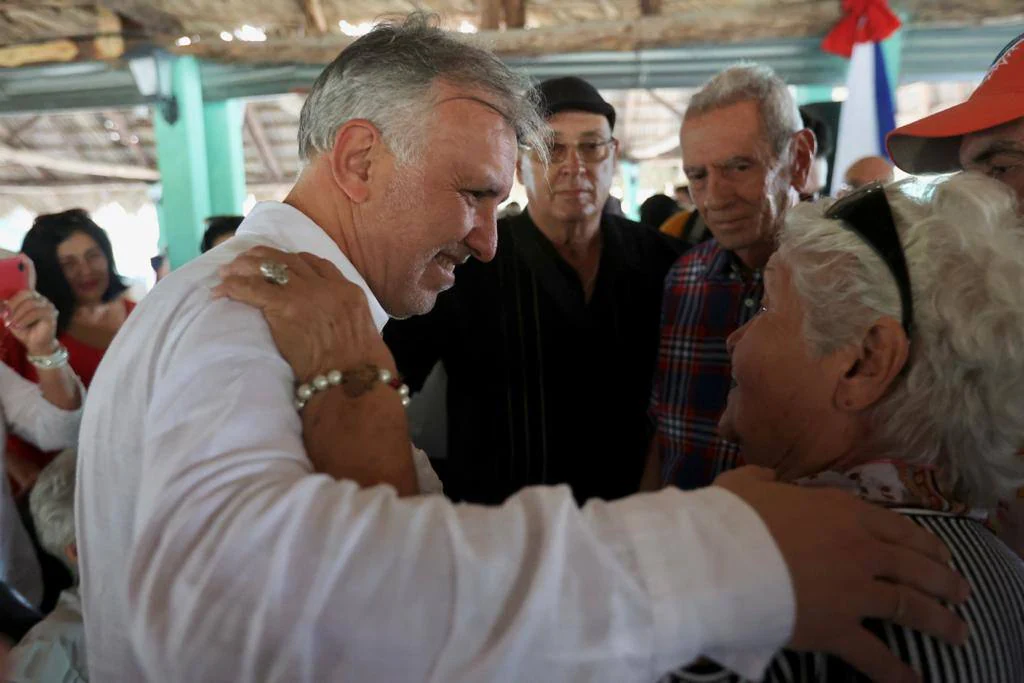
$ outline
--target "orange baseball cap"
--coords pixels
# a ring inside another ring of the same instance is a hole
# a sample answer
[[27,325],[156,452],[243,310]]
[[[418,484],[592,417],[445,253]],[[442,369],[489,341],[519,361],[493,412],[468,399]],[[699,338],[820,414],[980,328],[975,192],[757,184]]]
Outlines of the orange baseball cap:
[[1024,117],[1024,33],[1003,48],[991,66],[982,82],[965,102],[893,130],[887,137],[887,147],[890,157],[898,167],[911,174],[946,173],[960,170],[959,149],[964,135],[989,129]]

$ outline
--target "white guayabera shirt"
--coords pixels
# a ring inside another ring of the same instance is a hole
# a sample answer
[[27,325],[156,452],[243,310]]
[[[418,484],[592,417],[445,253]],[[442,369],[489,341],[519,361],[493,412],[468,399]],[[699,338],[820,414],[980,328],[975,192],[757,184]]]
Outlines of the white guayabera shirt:
[[527,489],[497,508],[452,504],[438,494],[399,499],[389,485],[367,488],[314,473],[303,448],[301,421],[292,404],[294,377],[275,347],[260,311],[237,303],[209,299],[217,268],[257,243],[313,253],[330,260],[366,293],[379,329],[388,318],[353,266],[328,236],[300,212],[282,203],[257,205],[234,238],[168,277],[140,304],[111,345],[95,378],[82,423],[76,512],[90,678],[99,681],[289,681],[488,681],[647,681],[703,653],[755,678],[793,630],[795,604],[789,573],[763,521],[739,498],[721,488],[688,493],[672,490],[578,508],[567,486]]

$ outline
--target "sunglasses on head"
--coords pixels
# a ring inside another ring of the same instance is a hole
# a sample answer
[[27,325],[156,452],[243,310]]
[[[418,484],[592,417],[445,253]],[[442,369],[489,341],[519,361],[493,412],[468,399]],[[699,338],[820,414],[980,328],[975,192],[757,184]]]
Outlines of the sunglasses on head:
[[902,325],[909,340],[911,336],[913,323],[913,308],[911,284],[905,256],[883,185],[876,182],[864,186],[833,203],[824,214],[827,219],[838,220],[864,240],[882,259],[895,279],[901,300]]

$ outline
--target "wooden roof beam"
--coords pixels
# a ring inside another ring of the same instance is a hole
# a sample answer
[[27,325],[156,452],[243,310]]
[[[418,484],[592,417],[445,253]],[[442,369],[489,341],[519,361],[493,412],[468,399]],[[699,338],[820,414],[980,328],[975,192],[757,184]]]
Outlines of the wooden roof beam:
[[328,32],[327,24],[323,10],[321,0],[302,0],[302,6],[305,19],[307,34],[322,35]]
[[[35,115],[15,127],[8,129],[4,124],[0,123],[0,137],[3,141],[3,144],[15,149],[25,149],[27,146],[20,137],[22,133],[27,131],[41,119],[41,115]],[[37,180],[45,180],[53,178],[52,174],[32,166],[23,166],[26,173],[33,178]]]
[[523,29],[525,25],[526,9],[527,0],[504,0],[504,10],[507,29]]
[[662,14],[662,0],[640,0],[640,12],[642,16],[654,16]]
[[245,125],[251,136],[263,163],[273,181],[280,181],[283,176],[282,169],[262,126],[258,119],[252,106],[247,103],[244,115]]
[[499,30],[502,11],[502,0],[479,0],[479,6],[480,16],[479,29],[482,31],[494,31]]
[[0,162],[7,162],[35,168],[74,174],[134,180],[155,181],[160,180],[160,173],[155,169],[119,164],[96,162],[52,156],[31,150],[19,150],[6,146],[0,146]]
[[[96,115],[98,120],[103,126],[105,119],[110,120],[114,125],[116,130],[120,136],[119,144],[129,149],[141,166],[149,168],[155,167],[153,161],[146,152],[137,136],[133,131],[125,116],[121,112],[113,111],[109,111],[102,114]],[[133,135],[136,139],[136,142],[132,142]]]
[[655,90],[648,88],[646,91],[649,96],[656,102],[674,114],[681,121],[684,119],[685,112],[656,92]]

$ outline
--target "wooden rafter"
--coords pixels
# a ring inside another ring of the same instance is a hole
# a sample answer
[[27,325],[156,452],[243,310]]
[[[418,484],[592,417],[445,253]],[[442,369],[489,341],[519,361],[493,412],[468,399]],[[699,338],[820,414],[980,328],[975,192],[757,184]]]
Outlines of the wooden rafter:
[[7,162],[42,169],[84,175],[135,180],[156,181],[160,178],[159,172],[153,169],[134,166],[56,157],[30,150],[19,150],[6,146],[0,146],[0,162]]
[[[37,115],[28,119],[17,126],[9,129],[0,122],[0,137],[3,141],[3,144],[15,149],[24,149],[26,146],[20,136],[38,122],[41,116]],[[52,174],[32,166],[22,166],[28,175],[37,180],[44,180],[52,178]]]
[[323,10],[321,0],[302,0],[302,6],[305,18],[307,34],[312,34],[321,35],[327,33],[327,24]]
[[153,168],[154,164],[144,148],[140,143],[131,143],[132,136],[138,137],[134,132],[126,117],[121,112],[113,111],[109,111],[102,114],[97,114],[97,120],[103,125],[104,119],[111,120],[120,136],[120,141],[117,143],[130,150],[138,163],[144,167]]
[[0,47],[0,67],[11,68],[34,64],[71,62],[76,61],[109,61],[118,59],[124,54],[126,45],[122,34],[122,23],[118,15],[103,7],[97,7],[89,14],[90,25],[83,26],[81,31],[83,35]]
[[499,29],[502,11],[502,0],[479,0],[480,20],[479,25],[480,31],[495,31]]
[[254,108],[250,105],[246,105],[244,119],[246,128],[253,140],[264,166],[267,170],[272,180],[279,181],[283,178],[282,169],[262,126],[256,115]]
[[170,35],[176,38],[184,32],[182,21],[172,13],[153,6],[154,3],[139,2],[139,0],[101,0],[104,7],[138,24],[149,34]]
[[640,0],[640,12],[642,16],[651,16],[660,15],[662,11],[662,0]]
[[506,25],[507,29],[521,29],[525,27],[526,5],[526,0],[504,0],[504,9]]
[[647,93],[654,101],[658,103],[678,117],[681,121],[684,117],[684,111],[678,108],[679,107],[662,96],[652,89],[647,89]]

